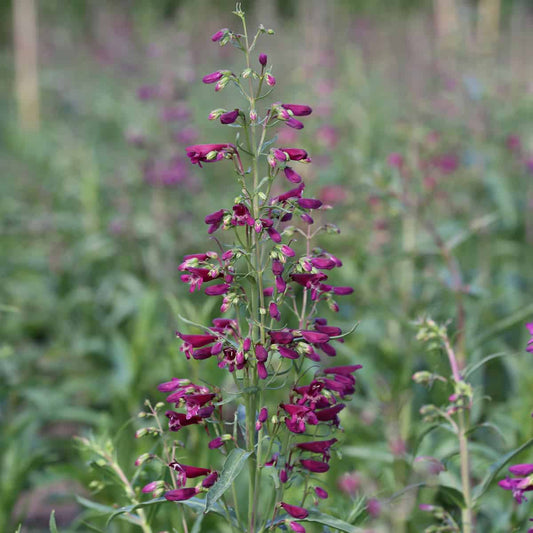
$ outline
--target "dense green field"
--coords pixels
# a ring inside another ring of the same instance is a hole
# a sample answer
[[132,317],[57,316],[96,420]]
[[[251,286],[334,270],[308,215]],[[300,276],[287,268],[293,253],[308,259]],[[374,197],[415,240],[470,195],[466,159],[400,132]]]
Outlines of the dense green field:
[[[403,10],[396,21],[372,12],[351,10],[342,2],[282,16],[269,6],[250,12],[250,26],[262,22],[277,34],[260,42],[278,80],[270,100],[311,105],[313,112],[300,132],[282,127],[277,145],[305,147],[314,163],[302,169],[307,194],[332,206],[315,217],[340,229],[320,236],[318,244],[342,259],[344,267],[330,277],[335,284],[356,288],[340,302],[340,312],[322,315],[351,334],[337,348],[337,365],[361,364],[356,393],[341,418],[342,432],[324,484],[331,495],[319,508],[358,527],[377,532],[419,532],[433,523],[431,514],[419,509],[419,504],[442,505],[460,523],[461,491],[457,440],[448,426],[425,423],[419,409],[426,404],[446,405],[451,389],[437,379],[429,389],[412,381],[412,373],[426,370],[449,378],[450,372],[445,352],[417,340],[416,320],[426,316],[447,325],[450,339],[474,389],[469,438],[472,486],[485,483],[476,511],[478,532],[522,531],[532,513],[530,501],[518,506],[497,484],[510,464],[532,462],[531,448],[498,464],[498,460],[532,439],[533,381],[526,323],[533,322],[533,98],[530,67],[520,53],[528,43],[532,12],[504,9],[500,40],[479,49],[462,33],[455,45],[440,42],[434,35],[431,10]],[[41,123],[38,131],[21,130],[12,96],[12,58],[8,48],[1,53],[0,152],[0,275],[0,531],[47,531],[50,512],[54,509],[59,531],[141,531],[122,514],[106,525],[113,509],[133,502],[117,475],[118,464],[139,501],[151,499],[140,492],[155,470],[134,466],[137,456],[150,451],[155,441],[134,438],[145,399],[162,401],[156,385],[176,376],[228,387],[230,378],[213,363],[185,359],[174,330],[197,332],[190,323],[208,324],[219,315],[218,300],[189,293],[177,269],[183,255],[215,249],[203,217],[232,204],[239,191],[228,165],[192,166],[184,153],[188,144],[233,142],[235,130],[207,121],[212,108],[236,108],[239,94],[232,86],[217,94],[200,79],[217,68],[238,69],[236,54],[209,41],[216,29],[235,25],[232,2],[202,19],[188,2],[164,19],[156,10],[96,9],[73,21],[44,10],[40,24],[40,69]],[[219,531],[232,531],[215,516],[198,521],[195,509],[167,503],[146,509],[155,531]],[[200,428],[181,434],[185,464],[208,464],[217,460]],[[434,456],[446,469],[436,476],[420,457]],[[307,531],[333,531],[324,527],[308,523]],[[239,499],[248,488],[237,482]]]

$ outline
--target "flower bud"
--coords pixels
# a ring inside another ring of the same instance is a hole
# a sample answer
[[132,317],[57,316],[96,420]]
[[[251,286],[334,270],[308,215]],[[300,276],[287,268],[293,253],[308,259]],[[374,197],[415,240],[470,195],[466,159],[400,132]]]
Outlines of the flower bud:
[[263,67],[266,66],[267,62],[267,55],[263,53],[259,54],[259,62]]
[[148,453],[144,453],[137,458],[134,464],[136,465],[134,466],[140,466],[145,463],[151,460],[155,457],[153,454]]
[[252,122],[256,122],[258,118],[257,112],[255,110],[251,110],[249,115],[251,123]]
[[225,37],[229,30],[227,29],[229,28],[224,28],[219,30],[211,36],[211,40],[214,42],[218,42],[222,40]]
[[276,80],[272,75],[268,74],[266,76],[266,81],[267,85],[271,86],[272,87],[276,85]]

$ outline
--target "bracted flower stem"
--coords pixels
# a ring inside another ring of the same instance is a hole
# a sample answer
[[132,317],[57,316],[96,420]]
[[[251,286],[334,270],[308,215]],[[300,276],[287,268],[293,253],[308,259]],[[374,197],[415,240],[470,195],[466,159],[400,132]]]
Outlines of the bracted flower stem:
[[[465,410],[462,408],[457,412],[458,418],[456,429],[459,442],[461,483],[465,506],[462,510],[462,523],[463,533],[472,533],[474,522],[472,497],[471,493],[470,464],[467,435],[468,425],[465,415]],[[457,383],[463,380],[460,373],[456,355],[449,341],[447,334],[443,334],[442,340],[448,357],[454,380]]]

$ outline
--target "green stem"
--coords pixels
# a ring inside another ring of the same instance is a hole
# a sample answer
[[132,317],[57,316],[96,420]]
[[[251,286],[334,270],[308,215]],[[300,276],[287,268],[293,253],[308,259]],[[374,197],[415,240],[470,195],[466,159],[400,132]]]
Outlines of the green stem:
[[460,465],[462,489],[465,505],[462,511],[462,523],[463,533],[472,533],[474,530],[474,521],[472,495],[471,496],[470,465],[467,434],[468,425],[465,419],[465,412],[461,409],[458,413],[458,432],[460,456]]

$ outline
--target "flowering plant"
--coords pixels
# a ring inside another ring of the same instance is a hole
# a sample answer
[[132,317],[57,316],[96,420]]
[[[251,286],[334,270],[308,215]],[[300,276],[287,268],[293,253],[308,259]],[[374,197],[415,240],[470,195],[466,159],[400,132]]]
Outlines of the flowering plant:
[[[234,531],[272,531],[279,527],[305,533],[304,521],[319,522],[342,531],[354,531],[353,525],[317,511],[318,502],[329,496],[320,483],[320,475],[328,471],[345,402],[355,391],[355,373],[362,365],[331,366],[324,361],[336,356],[335,342],[343,342],[344,332],[317,315],[323,304],[338,312],[337,296],[352,294],[353,288],[329,284],[327,272],[343,265],[337,257],[312,244],[318,233],[338,231],[330,223],[315,228],[313,216],[326,208],[319,199],[304,197],[305,183],[294,166],[312,162],[305,149],[275,146],[276,138],[271,138],[271,129],[279,125],[302,130],[301,118],[313,113],[308,105],[277,102],[270,105],[262,116],[259,105],[277,84],[265,54],[260,53],[255,67],[251,56],[260,35],[274,33],[261,26],[250,40],[244,15],[239,5],[234,13],[242,20],[243,33],[222,29],[211,37],[222,46],[230,43],[244,54],[246,66],[240,76],[229,70],[218,70],[203,77],[204,84],[213,84],[216,92],[234,84],[246,100],[246,109],[214,109],[207,118],[239,128],[236,142],[197,144],[185,149],[192,164],[231,163],[240,188],[233,205],[205,216],[208,234],[231,232],[235,238],[229,245],[212,236],[219,250],[188,254],[179,266],[182,281],[190,286],[190,292],[203,291],[207,297],[222,297],[220,314],[209,326],[186,321],[195,332],[177,331],[185,358],[195,362],[212,359],[231,376],[232,390],[175,377],[159,385],[158,390],[166,395],[167,410],[161,401],[140,415],[154,423],[137,431],[137,437],[159,435],[162,448],[139,456],[137,466],[160,461],[164,466],[161,472],[141,489],[143,493],[151,493],[155,499],[140,505],[170,501],[224,517]],[[175,440],[176,433],[191,425],[204,428],[208,436],[208,449],[218,450],[224,460],[221,468],[211,465],[186,465],[179,460],[180,443]],[[237,497],[236,485],[242,481],[240,472],[248,467],[248,502]],[[273,405],[271,390],[287,389],[284,401]],[[285,192],[275,183],[282,176],[292,187]],[[228,420],[224,408],[235,404],[233,420]],[[149,528],[148,519],[141,518],[142,527]],[[164,430],[163,411],[169,426]]]

